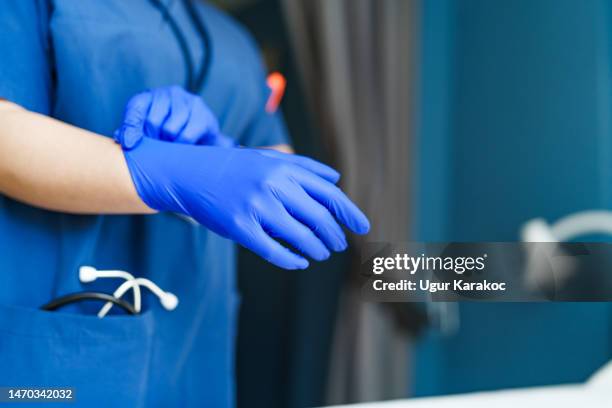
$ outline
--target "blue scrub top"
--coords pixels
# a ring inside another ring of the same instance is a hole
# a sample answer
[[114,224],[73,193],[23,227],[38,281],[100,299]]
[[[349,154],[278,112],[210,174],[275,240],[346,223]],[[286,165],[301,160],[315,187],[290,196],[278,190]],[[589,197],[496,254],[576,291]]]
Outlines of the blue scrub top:
[[[0,386],[76,387],[77,406],[167,407],[172,406],[228,407],[233,405],[233,353],[238,297],[235,288],[235,251],[232,243],[202,228],[190,224],[169,213],[150,216],[83,216],[55,213],[27,206],[0,195]],[[133,95],[148,88],[185,84],[187,77],[183,55],[171,30],[158,9],[146,0],[3,0],[0,9],[0,95],[25,107],[107,136],[119,126],[126,101]],[[210,34],[212,47],[206,50],[180,1],[164,1],[183,31],[198,67],[206,51],[212,53],[212,64],[202,96],[219,118],[223,132],[247,146],[287,143],[286,131],[280,116],[267,114],[264,108],[268,96],[264,71],[255,44],[246,32],[221,11],[200,2],[196,9]],[[150,279],[180,297],[180,305],[173,313],[163,310],[154,296],[144,294],[143,314],[136,317],[114,315],[102,320],[94,316],[100,304],[85,304],[55,312],[43,312],[37,308],[59,295],[86,290],[113,291],[121,281],[80,284],[77,269],[82,265],[92,265],[99,269],[122,269]]]

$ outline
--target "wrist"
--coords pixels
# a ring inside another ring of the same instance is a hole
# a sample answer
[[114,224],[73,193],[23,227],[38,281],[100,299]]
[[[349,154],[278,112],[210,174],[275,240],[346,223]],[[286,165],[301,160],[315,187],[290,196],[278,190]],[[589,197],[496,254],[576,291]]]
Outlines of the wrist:
[[129,213],[142,214],[153,214],[157,213],[157,209],[151,207],[142,197],[135,184],[125,155],[120,146],[115,145],[123,158],[120,164],[120,172],[122,175],[117,179],[121,181],[120,188],[122,192],[121,196],[126,198],[126,206],[130,209]]
[[147,138],[143,138],[141,142],[133,149],[127,150],[123,150],[123,153],[129,174],[131,183],[131,188],[137,198],[151,213],[167,211],[188,215],[183,209],[177,206],[176,200],[167,199],[175,194],[171,191],[172,181],[168,175],[171,173],[166,167],[171,159],[174,145],[171,143],[159,141]]

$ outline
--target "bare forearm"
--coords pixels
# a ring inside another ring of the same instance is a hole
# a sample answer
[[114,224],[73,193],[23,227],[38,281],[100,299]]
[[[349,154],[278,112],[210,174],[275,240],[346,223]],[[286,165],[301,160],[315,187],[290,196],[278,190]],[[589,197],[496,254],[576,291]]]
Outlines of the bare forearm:
[[0,101],[0,193],[34,206],[62,212],[95,214],[114,213],[136,214],[153,213],[139,197],[134,187],[120,147],[108,138],[66,124],[48,117],[27,111],[11,103]]
[[291,145],[285,144],[278,144],[280,145],[276,145],[261,147],[264,148],[275,150],[280,152],[283,153],[293,154],[294,152],[293,147],[292,149]]

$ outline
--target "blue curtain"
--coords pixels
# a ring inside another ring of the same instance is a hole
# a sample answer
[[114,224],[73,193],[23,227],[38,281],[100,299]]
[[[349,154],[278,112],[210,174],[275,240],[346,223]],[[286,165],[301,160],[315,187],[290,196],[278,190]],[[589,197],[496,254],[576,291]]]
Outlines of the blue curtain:
[[[418,204],[414,237],[421,240],[517,241],[519,225],[531,218],[541,216],[552,221],[571,212],[596,208],[612,209],[612,137],[610,126],[610,73],[608,3],[603,0],[522,0],[502,1],[480,0],[423,0],[419,147],[415,151],[416,197]],[[457,334],[445,337],[433,331],[418,344],[412,389],[417,396],[500,388],[581,381],[612,356],[612,306],[604,303],[460,304],[461,327]]]

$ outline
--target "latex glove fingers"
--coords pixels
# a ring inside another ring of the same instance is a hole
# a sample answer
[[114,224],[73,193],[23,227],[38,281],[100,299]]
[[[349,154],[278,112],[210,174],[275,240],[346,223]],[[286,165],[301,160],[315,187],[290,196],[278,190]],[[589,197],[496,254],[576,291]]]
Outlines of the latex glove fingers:
[[289,213],[297,220],[308,227],[330,250],[338,252],[343,251],[347,248],[348,244],[344,232],[329,210],[311,197],[296,182],[295,187],[278,193],[279,198]]
[[318,261],[322,261],[329,258],[330,252],[324,244],[312,230],[297,220],[284,209],[280,204],[276,206],[271,206],[263,211],[261,218],[261,227],[273,238],[280,239],[295,248],[299,253]]
[[217,119],[210,109],[200,97],[192,94],[177,86],[172,86],[155,89],[138,94],[130,99],[125,109],[123,123],[114,135],[115,139],[126,150],[132,149],[138,145],[144,137],[178,143],[207,145],[225,147],[233,147],[237,144],[230,138],[221,134]]
[[368,232],[371,227],[367,218],[359,208],[335,185],[308,171],[298,171],[294,176],[296,180],[309,195],[323,206],[337,219],[348,228],[352,231],[358,234],[364,234]]

